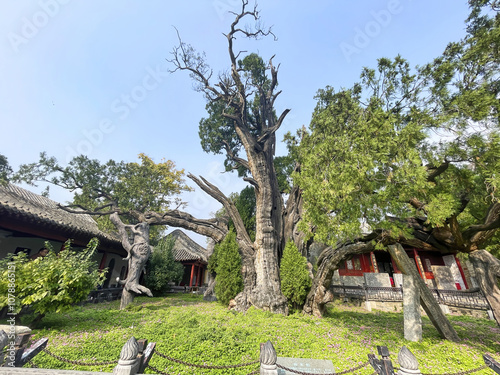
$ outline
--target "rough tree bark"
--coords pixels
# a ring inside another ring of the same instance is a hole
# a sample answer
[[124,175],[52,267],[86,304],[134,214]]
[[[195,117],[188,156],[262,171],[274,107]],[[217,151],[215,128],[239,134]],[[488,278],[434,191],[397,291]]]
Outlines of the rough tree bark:
[[[118,230],[122,241],[122,245],[129,255],[124,259],[128,261],[128,274],[126,280],[120,280],[120,283],[124,286],[121,299],[120,309],[123,309],[134,300],[135,295],[144,293],[152,297],[151,291],[146,287],[139,284],[140,277],[145,268],[146,263],[150,255],[151,251],[149,243],[149,224],[144,222],[134,225],[126,225],[122,222],[117,213],[110,214],[110,219]],[[132,241],[129,238],[129,232],[133,237]]]
[[283,239],[286,241],[293,241],[302,255],[308,258],[309,254],[308,252],[309,248],[313,242],[313,238],[306,239],[307,234],[297,228],[302,217],[303,209],[303,199],[300,187],[294,186],[291,191],[287,200],[286,207],[284,211],[284,230]]
[[[209,273],[208,280],[208,284],[203,296],[203,299],[209,301],[216,301],[215,290],[215,274],[211,273]],[[207,250],[207,258],[209,258],[213,254],[215,245],[215,241],[214,240],[210,238],[208,243]]]
[[[230,31],[226,34],[230,64],[230,73],[220,76],[217,84],[211,84],[212,73],[203,59],[182,42],[174,49],[172,63],[176,70],[187,70],[198,84],[198,89],[203,92],[211,103],[221,102],[226,109],[221,115],[232,123],[238,142],[244,150],[247,160],[233,154],[231,148],[226,143],[226,155],[237,165],[247,170],[250,176],[245,180],[254,186],[256,197],[256,238],[254,242],[250,240],[236,207],[220,190],[201,177],[189,176],[206,192],[222,204],[235,224],[237,240],[242,258],[242,270],[244,281],[244,290],[236,298],[236,310],[245,311],[250,305],[276,313],[287,314],[288,310],[286,298],[281,294],[278,260],[283,242],[283,201],[278,185],[274,164],[276,133],[290,110],[285,110],[277,119],[274,109],[274,103],[280,92],[276,92],[278,68],[273,66],[272,57],[265,69],[270,71],[270,78],[266,78],[264,83],[250,80],[244,73],[238,60],[240,53],[234,51],[233,43],[237,37],[256,38],[272,34],[270,30],[264,30],[258,27],[259,16],[256,9],[247,10],[248,0],[243,0],[241,12],[235,15],[235,19],[230,27]],[[258,26],[254,31],[241,27],[243,17],[253,19]],[[258,115],[251,119],[253,93],[258,96]]]
[[478,250],[470,253],[470,260],[473,265],[477,281],[478,281],[480,288],[488,301],[493,313],[495,320],[500,327],[500,290],[498,286],[498,280],[500,277],[500,261],[488,252],[485,250]]
[[352,255],[366,253],[372,251],[374,247],[370,241],[364,242],[360,242],[348,244],[343,244],[336,247],[328,247],[323,251],[318,259],[318,269],[312,284],[311,289],[306,299],[303,309],[304,313],[314,315],[321,318],[325,312],[327,302],[333,301],[333,295],[330,290],[331,282],[334,271],[338,269],[338,264],[343,260]]

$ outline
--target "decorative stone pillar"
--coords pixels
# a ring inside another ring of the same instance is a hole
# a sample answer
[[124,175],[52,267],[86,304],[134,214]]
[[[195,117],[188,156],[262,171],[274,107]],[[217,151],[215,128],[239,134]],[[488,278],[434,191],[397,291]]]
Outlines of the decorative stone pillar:
[[422,323],[420,309],[420,294],[412,275],[405,275],[403,277],[403,295],[404,317],[404,338],[407,340],[417,342],[422,340]]
[[275,350],[271,342],[267,341],[265,344],[261,344],[260,361],[260,375],[278,375],[278,371],[276,363],[277,359],[277,355]]
[[423,375],[418,368],[418,362],[416,358],[407,347],[403,346],[398,355],[398,360],[400,367],[399,371],[398,371],[397,375]]
[[118,363],[118,365],[113,369],[113,374],[118,375],[133,375],[137,374],[140,365],[140,361],[138,357],[139,347],[135,337],[131,337],[125,344],[122,349]]

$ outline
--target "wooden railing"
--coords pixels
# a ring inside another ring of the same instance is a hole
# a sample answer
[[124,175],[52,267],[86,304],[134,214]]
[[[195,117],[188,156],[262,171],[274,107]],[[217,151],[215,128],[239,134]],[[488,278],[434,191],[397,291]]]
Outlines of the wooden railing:
[[[402,287],[372,287],[365,284],[361,286],[332,285],[331,290],[334,295],[343,298],[355,298],[370,301],[399,302],[403,302],[403,292]],[[438,303],[443,305],[466,308],[480,310],[489,310],[490,308],[486,299],[480,290],[478,288],[465,291],[452,290],[432,289],[431,290]]]

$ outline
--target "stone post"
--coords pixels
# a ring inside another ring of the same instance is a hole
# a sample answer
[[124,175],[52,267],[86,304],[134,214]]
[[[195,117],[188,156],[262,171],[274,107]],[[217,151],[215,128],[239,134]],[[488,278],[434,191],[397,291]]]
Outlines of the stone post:
[[431,292],[423,280],[422,280],[414,262],[411,261],[403,248],[399,243],[394,245],[389,245],[388,250],[391,255],[392,259],[396,262],[397,266],[403,274],[407,274],[412,276],[416,286],[419,290],[420,294],[420,300],[421,304],[434,326],[437,330],[442,338],[457,342],[460,340],[456,332],[442,311]]
[[260,375],[278,375],[278,371],[276,363],[277,359],[277,355],[275,350],[271,342],[267,340],[267,343],[261,344],[260,361]]
[[418,362],[416,358],[410,350],[404,346],[403,346],[398,355],[398,360],[400,367],[399,371],[398,371],[397,375],[423,375],[418,368]]
[[369,302],[369,295],[367,287],[367,283],[365,281],[363,284],[363,288],[365,296],[365,307],[367,311],[371,312],[372,310],[372,305],[370,300]]
[[114,368],[113,373],[115,375],[133,375],[137,374],[140,365],[140,361],[138,357],[139,349],[138,343],[134,337],[131,337],[125,344],[122,349],[118,363],[118,365]]
[[403,274],[403,295],[404,317],[404,338],[407,340],[417,342],[422,340],[422,323],[420,309],[420,294],[418,289],[416,286],[412,275]]

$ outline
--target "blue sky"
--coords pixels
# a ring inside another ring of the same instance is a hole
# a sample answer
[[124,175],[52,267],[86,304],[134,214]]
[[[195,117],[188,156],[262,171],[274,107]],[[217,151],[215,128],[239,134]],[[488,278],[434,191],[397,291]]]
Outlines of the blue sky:
[[[232,21],[231,11],[240,10],[241,0],[106,0],[9,0],[3,2],[0,17],[0,154],[4,154],[15,169],[21,164],[36,161],[40,152],[45,151],[64,163],[73,156],[82,153],[102,161],[111,159],[134,161],[142,151],[158,162],[163,158],[175,161],[178,168],[207,178],[227,194],[241,190],[245,186],[235,175],[221,173],[223,157],[203,153],[198,139],[198,122],[205,114],[205,102],[201,94],[195,91],[188,75],[182,72],[169,74],[166,60],[177,43],[176,27],[185,42],[206,53],[207,61],[216,73],[228,69],[227,47],[224,35]],[[317,0],[309,1],[261,0],[258,5],[264,26],[272,26],[278,41],[269,38],[254,42],[237,39],[235,49],[258,53],[266,60],[275,54],[274,63],[280,63],[279,88],[283,91],[277,102],[278,113],[287,108],[292,109],[277,138],[281,140],[284,133],[308,124],[315,105],[314,96],[317,90],[328,85],[338,88],[349,87],[357,81],[363,66],[375,67],[377,58],[401,55],[413,65],[424,64],[440,54],[448,43],[464,37],[464,21],[468,13],[467,2],[462,0],[355,0]],[[205,219],[219,208],[219,204],[198,190],[183,196],[188,203],[187,212]],[[52,190],[51,198],[60,201],[71,199],[68,193]],[[278,155],[285,152],[284,146],[279,144]],[[203,245],[204,239],[193,237]]]

